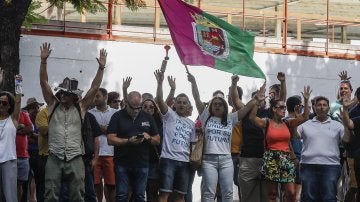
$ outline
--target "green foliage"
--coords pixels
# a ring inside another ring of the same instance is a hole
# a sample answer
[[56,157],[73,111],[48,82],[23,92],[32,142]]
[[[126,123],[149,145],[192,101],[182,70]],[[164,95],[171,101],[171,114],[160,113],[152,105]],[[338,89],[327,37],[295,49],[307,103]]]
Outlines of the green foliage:
[[77,12],[82,13],[88,12],[94,14],[98,12],[104,12],[107,10],[105,6],[101,3],[103,2],[99,0],[48,0],[49,3],[58,7],[62,8],[64,3],[69,3],[73,5]]
[[34,12],[38,9],[41,8],[41,2],[39,1],[32,1],[28,9],[28,12],[23,23],[23,25],[27,30],[31,29],[32,25],[32,24],[37,23],[43,23],[47,22],[47,19],[38,13]]
[[142,8],[146,6],[146,3],[142,0],[125,0],[125,4],[127,8],[128,7],[131,11],[136,11],[140,8]]

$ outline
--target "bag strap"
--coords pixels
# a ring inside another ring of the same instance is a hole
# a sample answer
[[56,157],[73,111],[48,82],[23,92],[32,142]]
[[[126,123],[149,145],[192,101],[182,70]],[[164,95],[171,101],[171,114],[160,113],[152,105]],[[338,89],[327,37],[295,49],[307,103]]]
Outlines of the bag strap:
[[264,147],[266,151],[268,147],[268,146],[266,138],[269,126],[269,119],[267,118],[265,118],[266,123],[265,127],[264,136]]

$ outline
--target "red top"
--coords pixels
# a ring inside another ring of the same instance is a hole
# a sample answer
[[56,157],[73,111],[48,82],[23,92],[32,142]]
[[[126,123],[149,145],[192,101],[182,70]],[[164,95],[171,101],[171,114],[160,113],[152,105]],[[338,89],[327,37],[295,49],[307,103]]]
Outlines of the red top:
[[[16,149],[17,157],[20,158],[29,158],[28,147],[28,138],[27,134],[16,134]],[[32,123],[31,120],[29,116],[26,112],[21,111],[20,114],[18,123],[27,126],[31,125],[32,127]]]
[[273,126],[273,122],[269,120],[269,124],[266,136],[266,145],[267,149],[271,150],[290,151],[289,148],[290,136],[290,132],[288,128],[284,122],[281,127],[278,128]]

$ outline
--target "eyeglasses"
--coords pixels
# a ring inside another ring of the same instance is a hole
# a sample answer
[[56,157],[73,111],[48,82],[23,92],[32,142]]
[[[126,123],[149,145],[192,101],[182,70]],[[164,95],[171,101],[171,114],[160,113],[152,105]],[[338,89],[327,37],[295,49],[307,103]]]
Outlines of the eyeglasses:
[[8,104],[8,102],[6,101],[0,101],[0,104],[3,106],[7,106]]
[[281,106],[276,106],[275,108],[283,110],[286,110],[286,106],[284,105],[279,105]]
[[120,103],[122,101],[120,100],[112,100],[111,103]]

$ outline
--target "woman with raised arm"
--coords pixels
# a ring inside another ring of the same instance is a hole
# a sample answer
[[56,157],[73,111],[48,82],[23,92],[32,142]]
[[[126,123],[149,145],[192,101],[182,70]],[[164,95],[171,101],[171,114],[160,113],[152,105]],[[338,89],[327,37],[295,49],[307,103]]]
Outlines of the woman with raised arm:
[[[229,114],[227,102],[223,98],[219,97],[215,97],[211,100],[208,108],[206,108],[201,100],[195,78],[192,74],[188,73],[188,79],[192,85],[192,91],[198,113],[200,114],[199,118],[203,124],[205,138],[204,143],[202,166],[203,186],[202,185],[203,193],[202,201],[207,202],[214,201],[217,185],[219,183],[222,198],[222,202],[228,202],[233,201],[233,175],[234,169],[231,155],[230,146],[233,126],[249,112],[256,103],[255,99],[248,102],[244,108],[233,113]],[[236,90],[236,85],[238,80],[238,76],[232,76],[232,84],[231,88]],[[263,93],[264,87],[262,87],[262,90],[258,91]]]
[[18,74],[15,79],[15,94],[16,94],[15,98],[11,93],[4,91],[0,91],[0,177],[0,193],[4,193],[3,194],[5,201],[14,202],[18,201],[17,196],[17,165],[16,146],[15,142],[16,136],[16,130],[18,125],[18,121],[19,117],[21,104],[22,86],[22,77]]
[[[291,150],[290,141],[290,131],[289,129],[297,126],[308,120],[309,112],[308,102],[311,92],[310,87],[307,85],[302,93],[304,100],[304,113],[300,116],[290,120],[284,121],[286,106],[283,100],[272,99],[270,103],[270,112],[272,116],[272,119],[264,118],[260,118],[256,116],[258,110],[258,106],[254,106],[250,114],[250,120],[258,127],[264,129],[265,139],[265,152],[263,157],[264,163],[262,167],[262,172],[264,175],[267,182],[268,201],[276,201],[276,197],[278,196],[278,187],[279,183],[284,185],[286,201],[293,202],[295,201],[295,166],[294,161],[297,159]],[[260,98],[264,100],[264,97]]]

